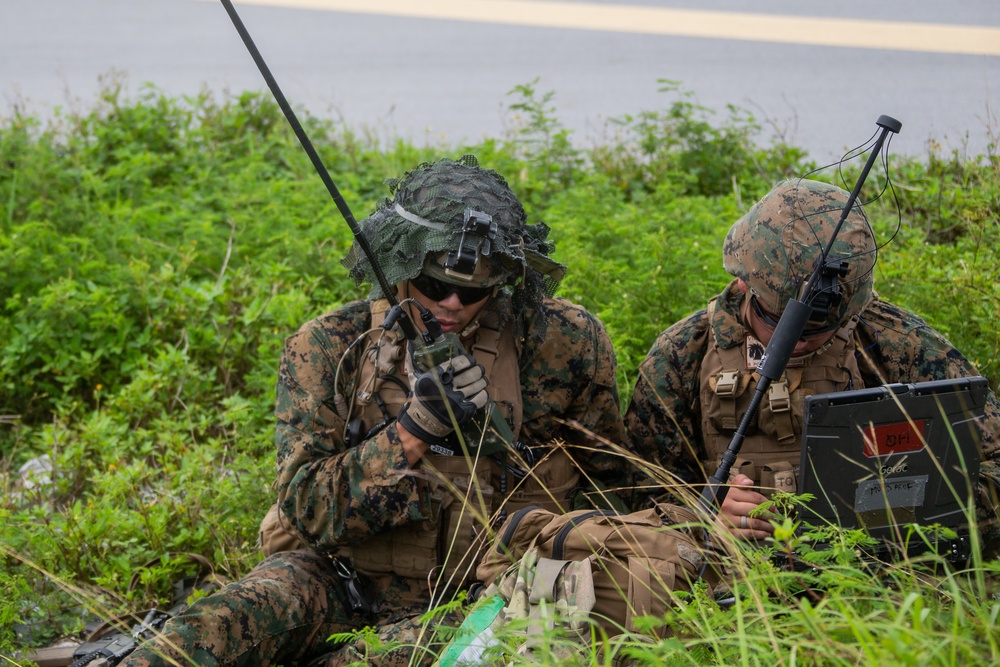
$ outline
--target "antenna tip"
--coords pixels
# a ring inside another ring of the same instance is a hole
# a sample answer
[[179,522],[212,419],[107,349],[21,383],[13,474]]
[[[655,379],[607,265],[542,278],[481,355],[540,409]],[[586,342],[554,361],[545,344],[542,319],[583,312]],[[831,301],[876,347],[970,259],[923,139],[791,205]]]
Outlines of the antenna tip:
[[902,125],[900,121],[888,115],[880,115],[876,122],[878,126],[886,129],[896,134],[900,132]]

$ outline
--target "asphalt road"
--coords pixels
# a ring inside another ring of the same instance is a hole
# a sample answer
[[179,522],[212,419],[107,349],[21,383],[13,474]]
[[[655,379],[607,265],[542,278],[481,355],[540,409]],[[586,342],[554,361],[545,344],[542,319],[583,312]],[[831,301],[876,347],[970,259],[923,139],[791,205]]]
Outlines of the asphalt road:
[[[553,3],[529,0],[469,0],[450,6],[447,0],[235,0],[235,5],[290,102],[316,115],[336,118],[385,138],[400,136],[421,143],[499,136],[509,124],[510,89],[536,80],[539,91],[553,91],[557,116],[581,146],[607,135],[609,119],[668,106],[677,96],[659,91],[661,79],[678,80],[693,100],[724,115],[728,103],[747,109],[766,125],[761,142],[777,133],[824,162],[868,138],[880,113],[901,119],[904,129],[891,145],[894,152],[921,156],[929,141],[973,154],[983,153],[1000,131],[1000,1],[987,0],[946,3],[934,0],[843,0],[822,4],[782,0],[648,0]],[[265,86],[220,2],[208,0],[3,0],[0,10],[0,115],[8,116],[18,107],[48,117],[55,107],[87,110],[112,72],[124,81],[129,95],[139,95],[147,83],[172,95],[191,95],[205,88],[219,95]]]

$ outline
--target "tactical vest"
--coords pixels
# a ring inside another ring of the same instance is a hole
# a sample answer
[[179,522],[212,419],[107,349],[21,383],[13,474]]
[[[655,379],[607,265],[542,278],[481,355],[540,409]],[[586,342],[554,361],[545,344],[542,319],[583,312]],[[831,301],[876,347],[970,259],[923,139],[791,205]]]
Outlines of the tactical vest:
[[[406,401],[409,388],[409,379],[406,361],[407,341],[400,331],[386,331],[379,345],[373,341],[364,349],[359,365],[352,418],[358,417],[369,428],[385,420],[384,409],[393,420]],[[518,362],[518,350],[510,330],[503,332],[480,327],[475,330],[468,351],[484,369],[485,375],[489,378],[488,393],[512,428],[516,440],[523,417],[523,404],[520,391],[520,372]],[[380,328],[390,306],[384,298],[371,303],[371,328]]]
[[[506,513],[531,505],[562,512],[572,509],[565,500],[580,483],[580,473],[562,450],[553,450],[524,477],[510,475],[507,469],[486,456],[476,460],[460,456],[446,456],[427,452],[416,470],[431,482],[431,516],[425,521],[408,524],[338,551],[337,555],[350,557],[356,570],[370,575],[393,574],[432,583],[461,584],[474,571],[480,550],[485,546],[486,530],[502,505]],[[394,418],[405,403],[409,386],[406,339],[397,331],[374,334],[361,354],[349,420],[360,419],[362,432]],[[523,413],[517,345],[509,328],[501,332],[481,327],[474,332],[468,350],[483,367],[489,380],[488,393],[511,425],[516,439],[520,433]],[[261,525],[261,545],[266,555],[304,546],[284,531],[280,515],[275,504]],[[379,328],[389,307],[384,299],[371,303],[372,328]]]
[[[777,490],[794,493],[797,488],[804,400],[807,395],[847,390],[860,378],[853,335],[857,321],[853,319],[837,331],[827,344],[812,353],[790,359],[783,375],[771,384],[748,428],[739,456],[730,474],[742,473],[753,479],[766,496]],[[765,347],[748,333],[741,345],[723,349],[718,344],[715,336],[710,330],[708,347],[700,370],[700,402],[702,409],[702,433],[708,461],[717,468],[754,393],[760,377],[754,370]],[[716,309],[714,298],[708,305],[708,322],[712,322]]]

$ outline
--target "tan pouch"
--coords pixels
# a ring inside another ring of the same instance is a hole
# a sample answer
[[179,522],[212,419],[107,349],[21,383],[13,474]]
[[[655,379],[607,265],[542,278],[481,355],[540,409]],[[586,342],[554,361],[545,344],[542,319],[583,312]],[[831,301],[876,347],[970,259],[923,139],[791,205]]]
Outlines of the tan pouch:
[[789,461],[778,461],[762,467],[760,485],[762,493],[768,497],[777,492],[795,493],[797,488],[795,472],[793,467]]
[[514,484],[504,503],[504,508],[509,514],[523,508],[532,506],[543,508],[556,513],[564,513],[573,509],[572,491],[580,486],[581,476],[579,469],[573,465],[568,456],[562,451],[557,449],[530,470],[526,477]]
[[271,507],[262,521],[259,529],[258,544],[265,556],[269,556],[279,552],[289,551],[307,548],[308,546],[284,528],[283,520],[276,502]]

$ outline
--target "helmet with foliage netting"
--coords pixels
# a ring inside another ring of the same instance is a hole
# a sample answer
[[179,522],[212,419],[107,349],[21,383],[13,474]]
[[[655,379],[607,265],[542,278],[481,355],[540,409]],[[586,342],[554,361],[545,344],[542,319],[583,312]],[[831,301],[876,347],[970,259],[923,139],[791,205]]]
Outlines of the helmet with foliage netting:
[[[776,315],[781,314],[789,300],[803,298],[802,292],[832,236],[849,198],[848,192],[836,186],[814,180],[798,179],[780,182],[731,227],[724,243],[724,268],[730,274],[743,280],[766,310]],[[877,249],[869,222],[860,204],[856,203],[845,219],[827,258],[823,289],[813,306],[814,315],[810,320],[813,326],[832,326],[844,323],[861,312],[873,297],[873,272]]]
[[[480,167],[475,157],[467,155],[458,161],[447,159],[421,164],[398,179],[389,179],[390,197],[380,201],[375,212],[359,224],[390,286],[413,278],[426,269],[435,271],[435,276],[457,284],[499,285],[503,288],[487,307],[498,321],[491,324],[498,327],[511,316],[538,304],[542,298],[553,294],[566,269],[548,257],[555,246],[546,240],[549,229],[544,223],[527,224],[525,210],[502,176],[494,171]],[[383,295],[369,260],[356,242],[342,262],[357,283],[370,282],[373,286],[368,298],[377,299]]]

